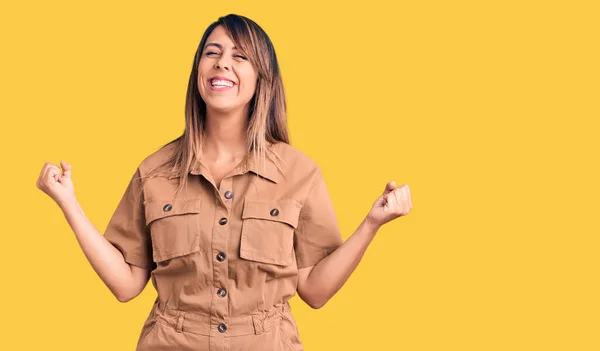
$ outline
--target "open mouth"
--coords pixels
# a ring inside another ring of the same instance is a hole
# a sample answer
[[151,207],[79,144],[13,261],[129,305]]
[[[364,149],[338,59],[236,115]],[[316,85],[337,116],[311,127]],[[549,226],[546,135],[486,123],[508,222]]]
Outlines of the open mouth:
[[233,87],[234,84],[233,81],[228,80],[224,79],[216,78],[214,79],[212,79],[209,81],[211,86],[217,88],[224,88]]

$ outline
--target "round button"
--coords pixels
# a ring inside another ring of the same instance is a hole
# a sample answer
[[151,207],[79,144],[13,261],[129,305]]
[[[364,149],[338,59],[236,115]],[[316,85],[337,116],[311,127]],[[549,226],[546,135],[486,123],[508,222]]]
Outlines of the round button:
[[225,260],[226,258],[226,254],[222,252],[221,252],[219,253],[218,253],[216,257],[219,262],[221,262]]
[[231,199],[233,197],[233,193],[230,191],[226,191],[224,195],[226,197],[224,198]]
[[172,209],[172,205],[170,204],[165,204],[163,208],[163,211],[167,212],[171,210]]
[[223,333],[227,330],[227,326],[224,323],[220,323],[222,324],[219,324],[218,329],[219,332]]
[[277,209],[272,209],[270,212],[271,216],[277,216],[279,214],[279,210]]
[[219,288],[217,292],[217,295],[220,297],[226,297],[227,293],[225,289],[221,288]]
[[220,225],[223,225],[227,224],[228,221],[227,218],[224,217],[220,219],[219,222]]

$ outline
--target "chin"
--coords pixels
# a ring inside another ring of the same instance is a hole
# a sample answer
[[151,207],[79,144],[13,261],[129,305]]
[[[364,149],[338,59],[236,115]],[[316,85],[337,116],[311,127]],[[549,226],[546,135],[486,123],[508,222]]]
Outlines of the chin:
[[238,101],[233,101],[224,99],[222,100],[216,100],[218,101],[213,100],[205,101],[207,108],[221,113],[226,112],[230,112],[237,111],[244,108],[250,102],[245,103]]
[[234,111],[240,108],[240,106],[234,104],[220,103],[213,103],[211,104],[207,103],[207,108],[217,112],[225,113]]

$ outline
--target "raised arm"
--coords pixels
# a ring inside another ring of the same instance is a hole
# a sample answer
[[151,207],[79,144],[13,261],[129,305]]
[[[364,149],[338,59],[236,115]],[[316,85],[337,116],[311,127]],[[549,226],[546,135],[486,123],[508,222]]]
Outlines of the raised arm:
[[79,244],[91,265],[98,275],[113,294],[120,302],[126,302],[136,297],[143,291],[150,277],[150,269],[135,266],[125,262],[123,254],[104,237],[93,225],[84,213],[77,201],[74,199],[61,206],[65,216],[74,233]]
[[384,192],[375,202],[370,212],[351,236],[337,249],[314,265],[299,269],[298,294],[307,304],[314,308],[321,308],[344,284],[358,265],[371,241],[380,227],[384,224],[398,217],[408,214],[412,207],[410,192],[407,184],[397,188],[393,181],[386,185]]
[[128,301],[139,295],[146,285],[150,276],[150,269],[135,266],[125,262],[123,254],[100,233],[89,220],[82,209],[75,196],[70,165],[63,161],[61,161],[62,171],[55,165],[50,163],[45,164],[37,181],[37,187],[52,198],[60,207],[86,257],[97,274],[117,299],[122,302]]

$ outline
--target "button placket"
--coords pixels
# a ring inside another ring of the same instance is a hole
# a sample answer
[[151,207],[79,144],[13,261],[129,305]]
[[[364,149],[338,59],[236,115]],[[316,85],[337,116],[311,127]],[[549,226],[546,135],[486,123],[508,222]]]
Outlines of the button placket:
[[220,189],[213,194],[218,197],[214,202],[216,206],[215,213],[212,236],[212,246],[214,251],[213,280],[214,291],[211,312],[211,319],[215,329],[216,335],[223,335],[227,330],[227,323],[229,319],[229,302],[227,296],[227,286],[229,266],[228,244],[231,210],[234,197],[232,189],[232,177],[229,176],[221,181]]

